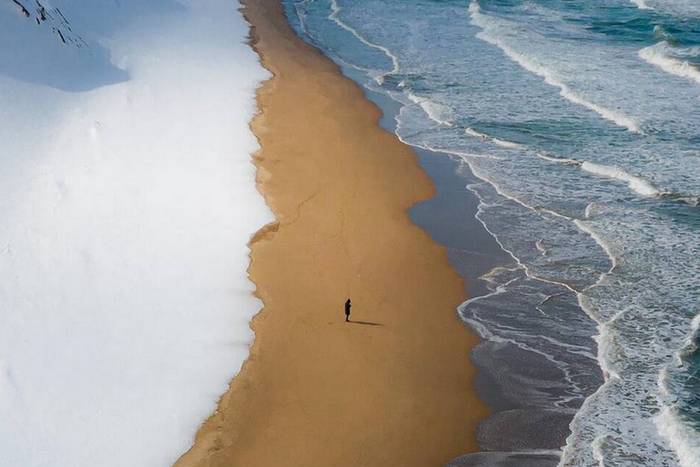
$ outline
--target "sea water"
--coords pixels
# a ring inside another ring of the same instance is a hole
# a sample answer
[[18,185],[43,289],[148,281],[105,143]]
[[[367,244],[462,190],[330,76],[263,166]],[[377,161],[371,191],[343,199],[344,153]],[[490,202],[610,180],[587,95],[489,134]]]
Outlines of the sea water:
[[287,15],[300,35],[323,50],[368,91],[385,94],[400,104],[394,131],[407,144],[456,157],[478,180],[464,186],[481,200],[477,217],[511,259],[482,277],[491,292],[464,302],[459,313],[490,345],[482,353],[508,344],[552,371],[526,374],[520,368],[506,368],[511,400],[525,407],[552,407],[576,411],[559,465],[700,466],[700,175],[700,3],[688,0],[597,0],[568,2],[553,0],[352,0],[287,0]]

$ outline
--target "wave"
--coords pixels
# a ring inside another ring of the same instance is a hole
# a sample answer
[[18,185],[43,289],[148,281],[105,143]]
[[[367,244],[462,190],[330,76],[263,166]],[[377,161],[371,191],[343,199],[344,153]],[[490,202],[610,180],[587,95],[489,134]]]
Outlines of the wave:
[[638,9],[643,10],[652,10],[653,8],[648,5],[645,0],[630,0],[631,2],[632,3],[636,5]]
[[580,166],[582,170],[603,177],[617,180],[625,182],[631,190],[645,197],[653,197],[666,200],[675,201],[694,207],[700,206],[700,196],[686,194],[663,190],[657,187],[650,181],[640,176],[633,175],[625,171],[621,168],[588,162],[581,162]]
[[676,409],[669,407],[664,407],[654,421],[659,432],[667,441],[678,457],[681,467],[695,467],[700,465],[700,444],[698,440],[696,431],[685,423]]
[[581,163],[581,169],[592,174],[607,178],[618,180],[627,183],[630,189],[643,196],[652,197],[659,197],[664,193],[647,180],[641,177],[633,175],[617,167],[609,166],[587,162]]
[[[675,192],[661,189],[648,180],[640,176],[633,175],[618,167],[611,166],[569,158],[561,157],[542,152],[534,152],[537,157],[547,161],[577,167],[591,174],[606,178],[625,182],[632,191],[642,196],[655,198],[682,203],[692,207],[700,207],[700,195]],[[467,133],[479,137],[485,137],[487,136],[467,128]],[[585,218],[589,217],[589,213],[592,206],[589,204],[586,209]]]
[[516,51],[508,45],[493,31],[499,27],[493,18],[483,14],[477,1],[472,1],[469,7],[472,23],[483,30],[477,34],[477,37],[499,48],[510,58],[526,70],[544,79],[545,83],[560,89],[560,95],[571,102],[598,113],[602,117],[634,133],[642,133],[638,123],[631,117],[624,114],[602,106],[588,100],[578,94],[556,76],[554,72],[550,70],[536,60]]
[[663,12],[665,14],[670,14],[684,20],[691,18],[697,18],[700,14],[700,4],[695,0],[629,0],[633,3],[641,10],[651,10]]
[[356,30],[341,20],[340,20],[338,16],[342,8],[338,5],[337,0],[331,0],[331,14],[327,17],[343,29],[347,31],[364,44],[369,47],[383,52],[390,60],[392,64],[391,70],[381,73],[373,77],[378,84],[382,84],[386,75],[399,73],[399,64],[398,59],[390,50],[383,46],[374,43],[366,39]]
[[[401,143],[411,146],[436,153],[444,153],[449,155],[456,156],[462,159],[483,159],[503,161],[505,158],[488,154],[479,154],[448,149],[438,148],[425,143],[421,143],[413,141],[410,141],[406,135],[401,135],[398,130],[394,133]],[[399,123],[397,128],[400,128],[400,121]]]
[[506,148],[513,149],[518,149],[523,146],[517,143],[489,136],[489,135],[479,132],[471,128],[466,128],[465,131],[466,134],[483,140],[489,141],[499,146]]
[[[633,192],[646,197],[653,197],[666,200],[675,201],[694,207],[700,206],[700,196],[669,191],[658,188],[654,184],[642,177],[630,174],[619,167],[608,166],[590,162],[554,156],[537,151],[536,156],[545,160],[561,164],[576,166],[589,173],[606,178],[613,179],[625,182]],[[586,208],[588,213],[590,205]],[[587,213],[584,217],[588,217]]]
[[[645,197],[654,198],[682,203],[692,207],[700,207],[700,195],[687,194],[664,190],[656,186],[650,181],[641,176],[630,174],[622,168],[569,158],[560,157],[542,152],[535,152],[536,157],[552,162],[577,167],[586,172],[604,178],[625,182],[632,192]],[[499,157],[462,152],[444,148],[438,148],[407,141],[399,136],[404,143],[435,152],[443,152],[461,157],[466,161],[471,158],[484,158],[496,160],[503,160]],[[496,139],[467,127],[465,133],[478,138],[492,141]],[[501,191],[494,181],[475,174],[480,178],[494,186],[501,195],[512,200],[516,200],[511,196],[507,195]],[[558,213],[540,208],[541,211],[546,211],[557,217],[566,217]],[[588,218],[592,207],[589,203],[584,218]],[[498,140],[504,143],[515,145],[519,148],[523,146],[506,141]],[[516,202],[536,211],[536,209],[517,200]],[[472,167],[472,171],[478,170]]]
[[453,117],[452,109],[445,105],[437,103],[427,98],[417,96],[410,92],[407,92],[406,95],[410,101],[420,106],[427,116],[432,120],[441,125],[448,126],[452,126],[451,118]]
[[700,196],[683,194],[679,193],[674,193],[664,193],[662,196],[663,198],[682,203],[692,207],[700,207]]
[[661,25],[655,25],[653,29],[653,36],[655,40],[662,41],[666,41],[674,45],[678,43],[677,39],[671,34]]
[[544,153],[540,152],[536,152],[536,156],[544,160],[552,162],[570,165],[581,166],[582,162],[574,159],[564,158],[559,157]]
[[547,248],[544,246],[543,239],[538,239],[535,243],[535,245],[537,249],[543,256],[547,256],[548,252]]
[[680,59],[673,55],[685,55],[696,56],[700,54],[699,48],[674,49],[668,41],[663,41],[642,49],[638,53],[639,57],[667,73],[680,77],[693,80],[700,85],[700,69],[694,66],[686,60]]
[[[585,161],[575,159],[556,156],[545,152],[534,152],[537,157],[550,162],[578,167],[586,172],[606,178],[625,182],[632,191],[642,196],[677,201],[690,206],[696,207],[700,206],[700,196],[693,195],[664,190],[655,186],[652,182],[640,176],[633,175],[618,167],[611,166]],[[476,131],[468,127],[464,132],[470,135],[481,139],[490,140],[498,144],[499,142],[506,147],[521,148],[524,146],[506,141],[498,140],[487,135]],[[459,155],[467,157],[473,157],[473,154],[468,154],[460,153]],[[444,152],[452,152],[454,151],[442,150]]]
[[[663,407],[654,420],[657,430],[667,441],[677,456],[682,467],[688,467],[700,465],[700,440],[695,429],[687,423],[677,406],[672,406],[662,400]],[[691,320],[690,332],[684,344],[676,354],[672,366],[681,367],[685,358],[697,352],[698,348],[696,342],[700,333],[700,313]],[[660,372],[658,384],[662,398],[668,400],[677,400],[670,392],[668,383],[670,364]]]

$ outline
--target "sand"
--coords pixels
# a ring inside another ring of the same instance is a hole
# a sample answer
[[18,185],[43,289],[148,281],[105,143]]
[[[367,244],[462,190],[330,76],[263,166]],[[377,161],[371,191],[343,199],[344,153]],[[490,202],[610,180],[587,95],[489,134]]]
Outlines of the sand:
[[[353,82],[343,77],[333,63],[297,37],[287,23],[278,0],[248,0],[244,13],[253,26],[253,44],[274,77],[262,85],[257,96],[260,112],[251,125],[262,146],[255,158],[259,188],[279,221],[261,230],[252,240],[250,275],[265,306],[252,323],[256,336],[249,358],[222,398],[216,412],[203,424],[190,451],[177,462],[177,467],[232,466],[240,467],[437,466],[476,449],[475,426],[488,413],[473,389],[474,371],[468,353],[478,340],[457,317],[456,308],[465,298],[463,280],[449,267],[446,252],[410,221],[406,210],[416,202],[431,197],[434,189],[410,149],[378,126],[380,112]],[[353,298],[352,323],[344,323],[343,305],[347,297]]]

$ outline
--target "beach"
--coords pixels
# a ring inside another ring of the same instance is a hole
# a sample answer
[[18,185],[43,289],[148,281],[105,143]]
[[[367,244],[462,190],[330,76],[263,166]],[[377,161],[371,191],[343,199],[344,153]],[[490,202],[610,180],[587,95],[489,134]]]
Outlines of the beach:
[[[335,64],[297,37],[288,25],[278,0],[246,2],[243,13],[252,26],[252,43],[264,65],[274,76],[257,90],[258,113],[251,125],[262,149],[254,155],[258,186],[277,221],[260,230],[251,241],[250,277],[264,306],[251,324],[256,336],[250,355],[212,415],[199,430],[193,447],[178,461],[177,466],[361,466],[436,466],[476,449],[475,425],[488,414],[474,391],[475,372],[468,355],[478,338],[458,319],[456,309],[465,298],[465,282],[449,265],[446,250],[410,221],[407,211],[413,204],[431,197],[435,191],[412,151],[379,126],[380,110],[366,99],[360,87],[341,75]],[[353,301],[351,323],[344,323],[343,304],[348,297]]]
[[359,0],[100,0],[0,1],[0,218],[0,462],[0,467],[157,467],[385,467],[543,467],[592,465],[694,467],[700,465],[700,260],[700,86],[700,3],[687,0],[489,1]]
[[[698,95],[697,9],[664,0],[640,2],[588,2],[584,5],[546,2],[408,2],[401,0],[320,0],[306,2],[284,1],[289,22],[297,34],[331,58],[383,110],[382,126],[414,149],[438,191],[436,198],[411,208],[411,219],[447,250],[452,267],[466,279],[469,297],[459,308],[459,315],[482,339],[469,356],[477,368],[476,391],[491,413],[477,428],[477,442],[482,451],[455,459],[449,466],[538,465],[698,465],[700,454],[697,431],[698,354],[697,279],[698,262],[693,260],[699,221],[698,177],[698,159],[687,156],[697,153],[698,114],[692,104]],[[479,237],[468,219],[476,219],[489,238]]]

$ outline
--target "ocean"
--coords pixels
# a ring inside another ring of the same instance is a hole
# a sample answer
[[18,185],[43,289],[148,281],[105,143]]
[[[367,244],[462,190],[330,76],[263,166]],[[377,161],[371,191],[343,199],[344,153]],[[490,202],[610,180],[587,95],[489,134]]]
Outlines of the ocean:
[[[459,310],[460,315],[483,339],[470,356],[480,369],[479,394],[495,413],[479,429],[480,446],[519,466],[516,456],[548,456],[561,466],[700,466],[700,125],[700,3],[689,0],[490,1],[462,0],[285,0],[287,16],[299,35],[325,52],[385,110],[384,125],[417,151],[424,166],[437,157],[449,161],[465,195],[478,199],[475,210],[451,210],[453,216],[476,219],[500,251],[497,262],[478,274],[479,286]],[[564,423],[563,435],[541,440],[534,435]],[[531,432],[529,439],[513,440],[521,434],[502,435],[508,426]],[[460,259],[450,256],[459,271]]]

